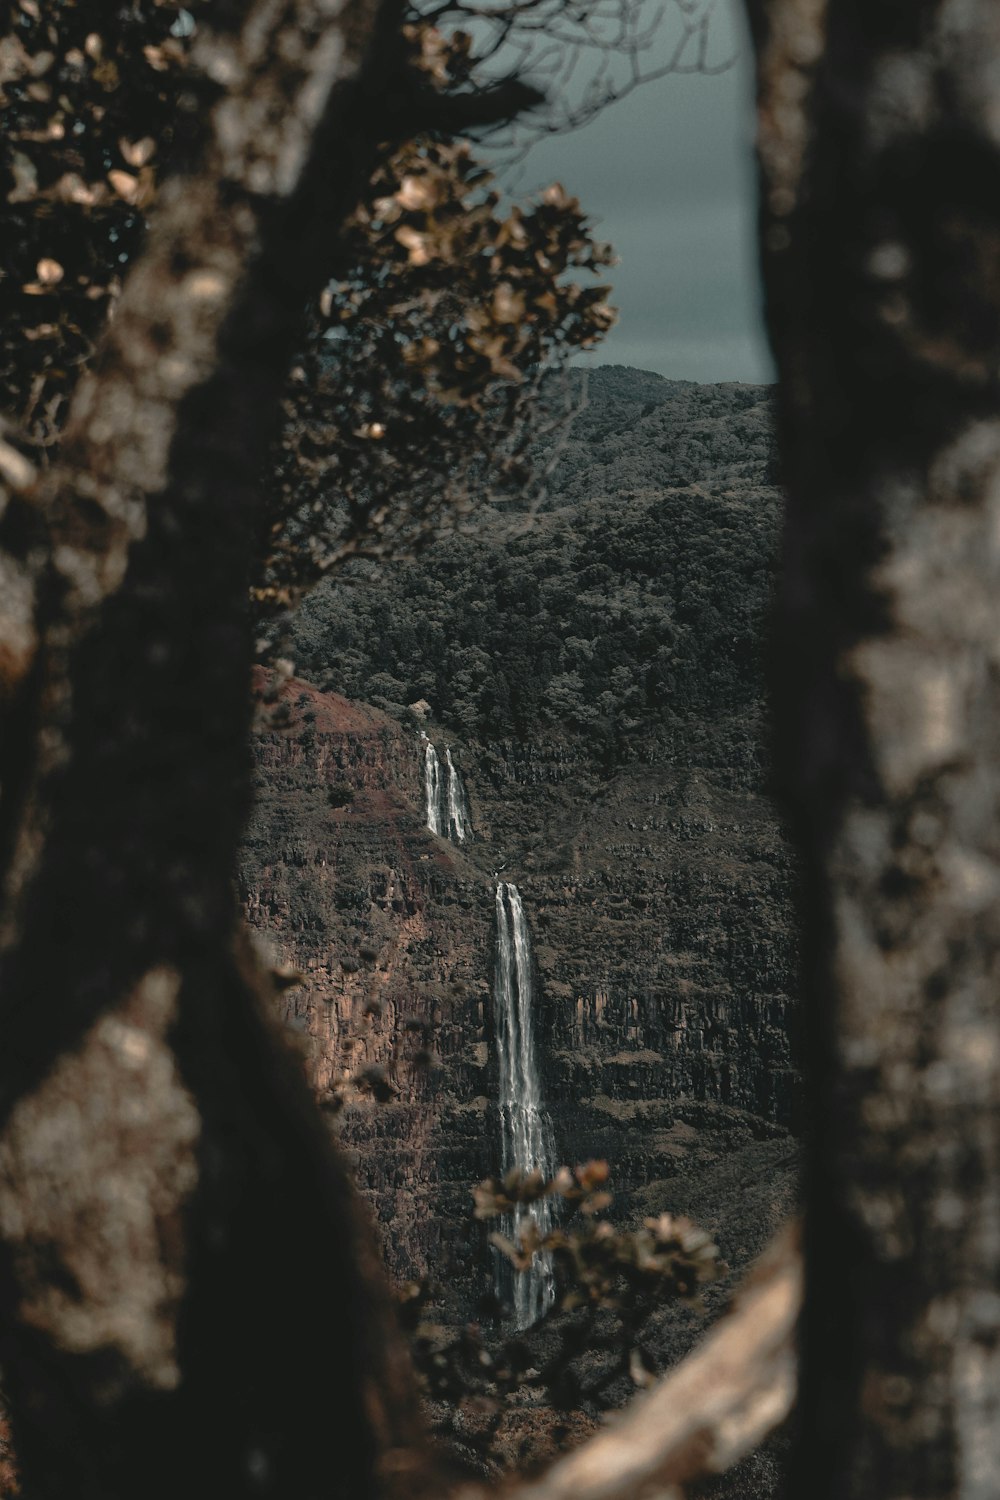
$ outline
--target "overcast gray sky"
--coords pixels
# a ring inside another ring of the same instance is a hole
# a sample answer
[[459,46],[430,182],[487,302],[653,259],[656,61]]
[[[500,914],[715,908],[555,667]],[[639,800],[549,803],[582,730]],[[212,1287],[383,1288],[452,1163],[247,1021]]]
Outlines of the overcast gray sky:
[[761,323],[753,233],[755,193],[750,141],[750,52],[733,0],[720,0],[713,21],[713,56],[739,56],[735,67],[715,76],[671,76],[644,86],[575,133],[542,141],[532,151],[523,167],[523,184],[535,186],[559,179],[600,222],[600,235],[612,242],[622,261],[612,274],[620,320],[597,354],[597,362],[624,364],[694,381],[763,381],[775,378]]

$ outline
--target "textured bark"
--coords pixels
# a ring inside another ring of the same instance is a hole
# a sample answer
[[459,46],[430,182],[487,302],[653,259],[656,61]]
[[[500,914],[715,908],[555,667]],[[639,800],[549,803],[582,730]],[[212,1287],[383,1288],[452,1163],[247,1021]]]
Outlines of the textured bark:
[[319,281],[324,252],[372,164],[380,86],[396,28],[377,0],[256,0],[236,12],[217,6],[220,30],[202,40],[198,64],[219,89],[206,118],[202,166],[165,187],[146,252],[130,276],[97,368],[77,394],[58,470],[33,490],[14,449],[0,451],[0,477],[27,489],[2,515],[4,614],[0,934],[0,1353],[26,1492],[33,1496],[242,1495],[368,1494],[400,1474],[412,1428],[407,1391],[367,1229],[309,1098],[298,1062],[282,1049],[265,1018],[267,980],[237,927],[231,876],[248,794],[249,640],[244,605],[257,513],[256,487],[307,292]]
[[780,367],[789,507],[778,629],[778,740],[807,870],[808,953],[804,989],[812,1013],[814,1140],[809,1210],[800,1487],[814,1497],[987,1497],[1000,1471],[1000,1033],[1000,760],[1000,512],[1000,120],[996,99],[1000,15],[991,0],[897,4],[882,0],[760,0],[749,5],[758,53],[762,226],[769,322]]

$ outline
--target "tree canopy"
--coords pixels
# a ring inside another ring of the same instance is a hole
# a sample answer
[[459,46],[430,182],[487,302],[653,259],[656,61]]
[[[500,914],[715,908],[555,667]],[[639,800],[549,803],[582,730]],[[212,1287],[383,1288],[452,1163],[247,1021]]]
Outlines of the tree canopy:
[[[613,257],[595,238],[578,203],[557,184],[527,205],[508,204],[459,132],[498,123],[541,99],[526,83],[480,78],[469,32],[446,33],[414,13],[394,36],[388,108],[381,110],[379,162],[323,268],[324,283],[306,307],[266,494],[255,597],[262,607],[285,604],[348,551],[408,545],[467,497],[472,471],[487,482],[524,485],[529,475],[526,434],[532,394],[541,373],[599,339],[613,320],[605,284],[582,285],[567,274],[601,272]],[[13,23],[4,38],[0,227],[11,250],[0,296],[4,333],[0,371],[5,407],[37,458],[55,452],[76,383],[92,362],[165,181],[190,170],[201,146],[204,115],[226,87],[225,68],[198,52],[199,30],[219,23],[211,6],[142,3],[121,14],[115,6],[78,8],[29,2],[13,8]]]

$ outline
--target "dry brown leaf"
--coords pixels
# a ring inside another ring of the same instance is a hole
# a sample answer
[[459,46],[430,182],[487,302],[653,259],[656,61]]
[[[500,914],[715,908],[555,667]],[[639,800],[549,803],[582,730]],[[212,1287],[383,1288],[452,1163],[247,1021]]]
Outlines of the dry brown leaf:
[[394,196],[403,209],[409,211],[423,211],[433,208],[440,200],[440,189],[428,175],[404,175],[399,188]]
[[118,142],[123,159],[132,167],[138,168],[145,166],[151,159],[156,149],[156,142],[152,137],[146,136],[136,141],[130,141],[123,137]]
[[514,289],[509,283],[503,282],[495,289],[493,297],[493,316],[496,322],[503,324],[516,324],[525,316],[525,298],[523,293]]
[[36,169],[30,159],[23,153],[14,150],[12,155],[11,166],[15,186],[8,196],[8,203],[29,202],[36,194],[38,185]]
[[98,200],[99,194],[107,193],[102,184],[97,186],[88,185],[79,174],[74,172],[68,172],[63,174],[49,191],[58,201],[75,203],[84,206],[93,206]]
[[37,262],[36,273],[38,280],[45,286],[54,286],[64,279],[65,272],[63,266],[52,257],[44,257]]
[[410,265],[419,267],[428,264],[432,257],[428,236],[414,229],[410,226],[404,225],[395,231],[395,238],[407,250]]
[[139,180],[134,176],[118,169],[113,169],[107,173],[108,180],[117,195],[125,201],[131,204],[135,203],[139,189]]

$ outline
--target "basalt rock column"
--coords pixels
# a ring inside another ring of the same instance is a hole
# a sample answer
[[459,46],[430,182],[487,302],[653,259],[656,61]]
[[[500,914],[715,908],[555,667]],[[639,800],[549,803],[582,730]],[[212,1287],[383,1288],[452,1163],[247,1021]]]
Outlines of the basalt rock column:
[[[539,1170],[547,1178],[554,1168],[550,1124],[544,1110],[536,1055],[532,1009],[533,985],[530,939],[519,892],[513,883],[498,882],[496,893],[497,938],[494,995],[500,1089],[501,1159],[504,1173],[515,1167],[523,1171]],[[529,1271],[515,1274],[504,1257],[497,1261],[497,1291],[501,1298],[513,1306],[517,1328],[527,1328],[541,1316],[554,1297],[551,1258],[545,1254],[536,1256]],[[515,1243],[532,1219],[545,1234],[551,1226],[551,1208],[547,1199],[530,1206],[519,1205],[504,1224],[504,1231]]]

